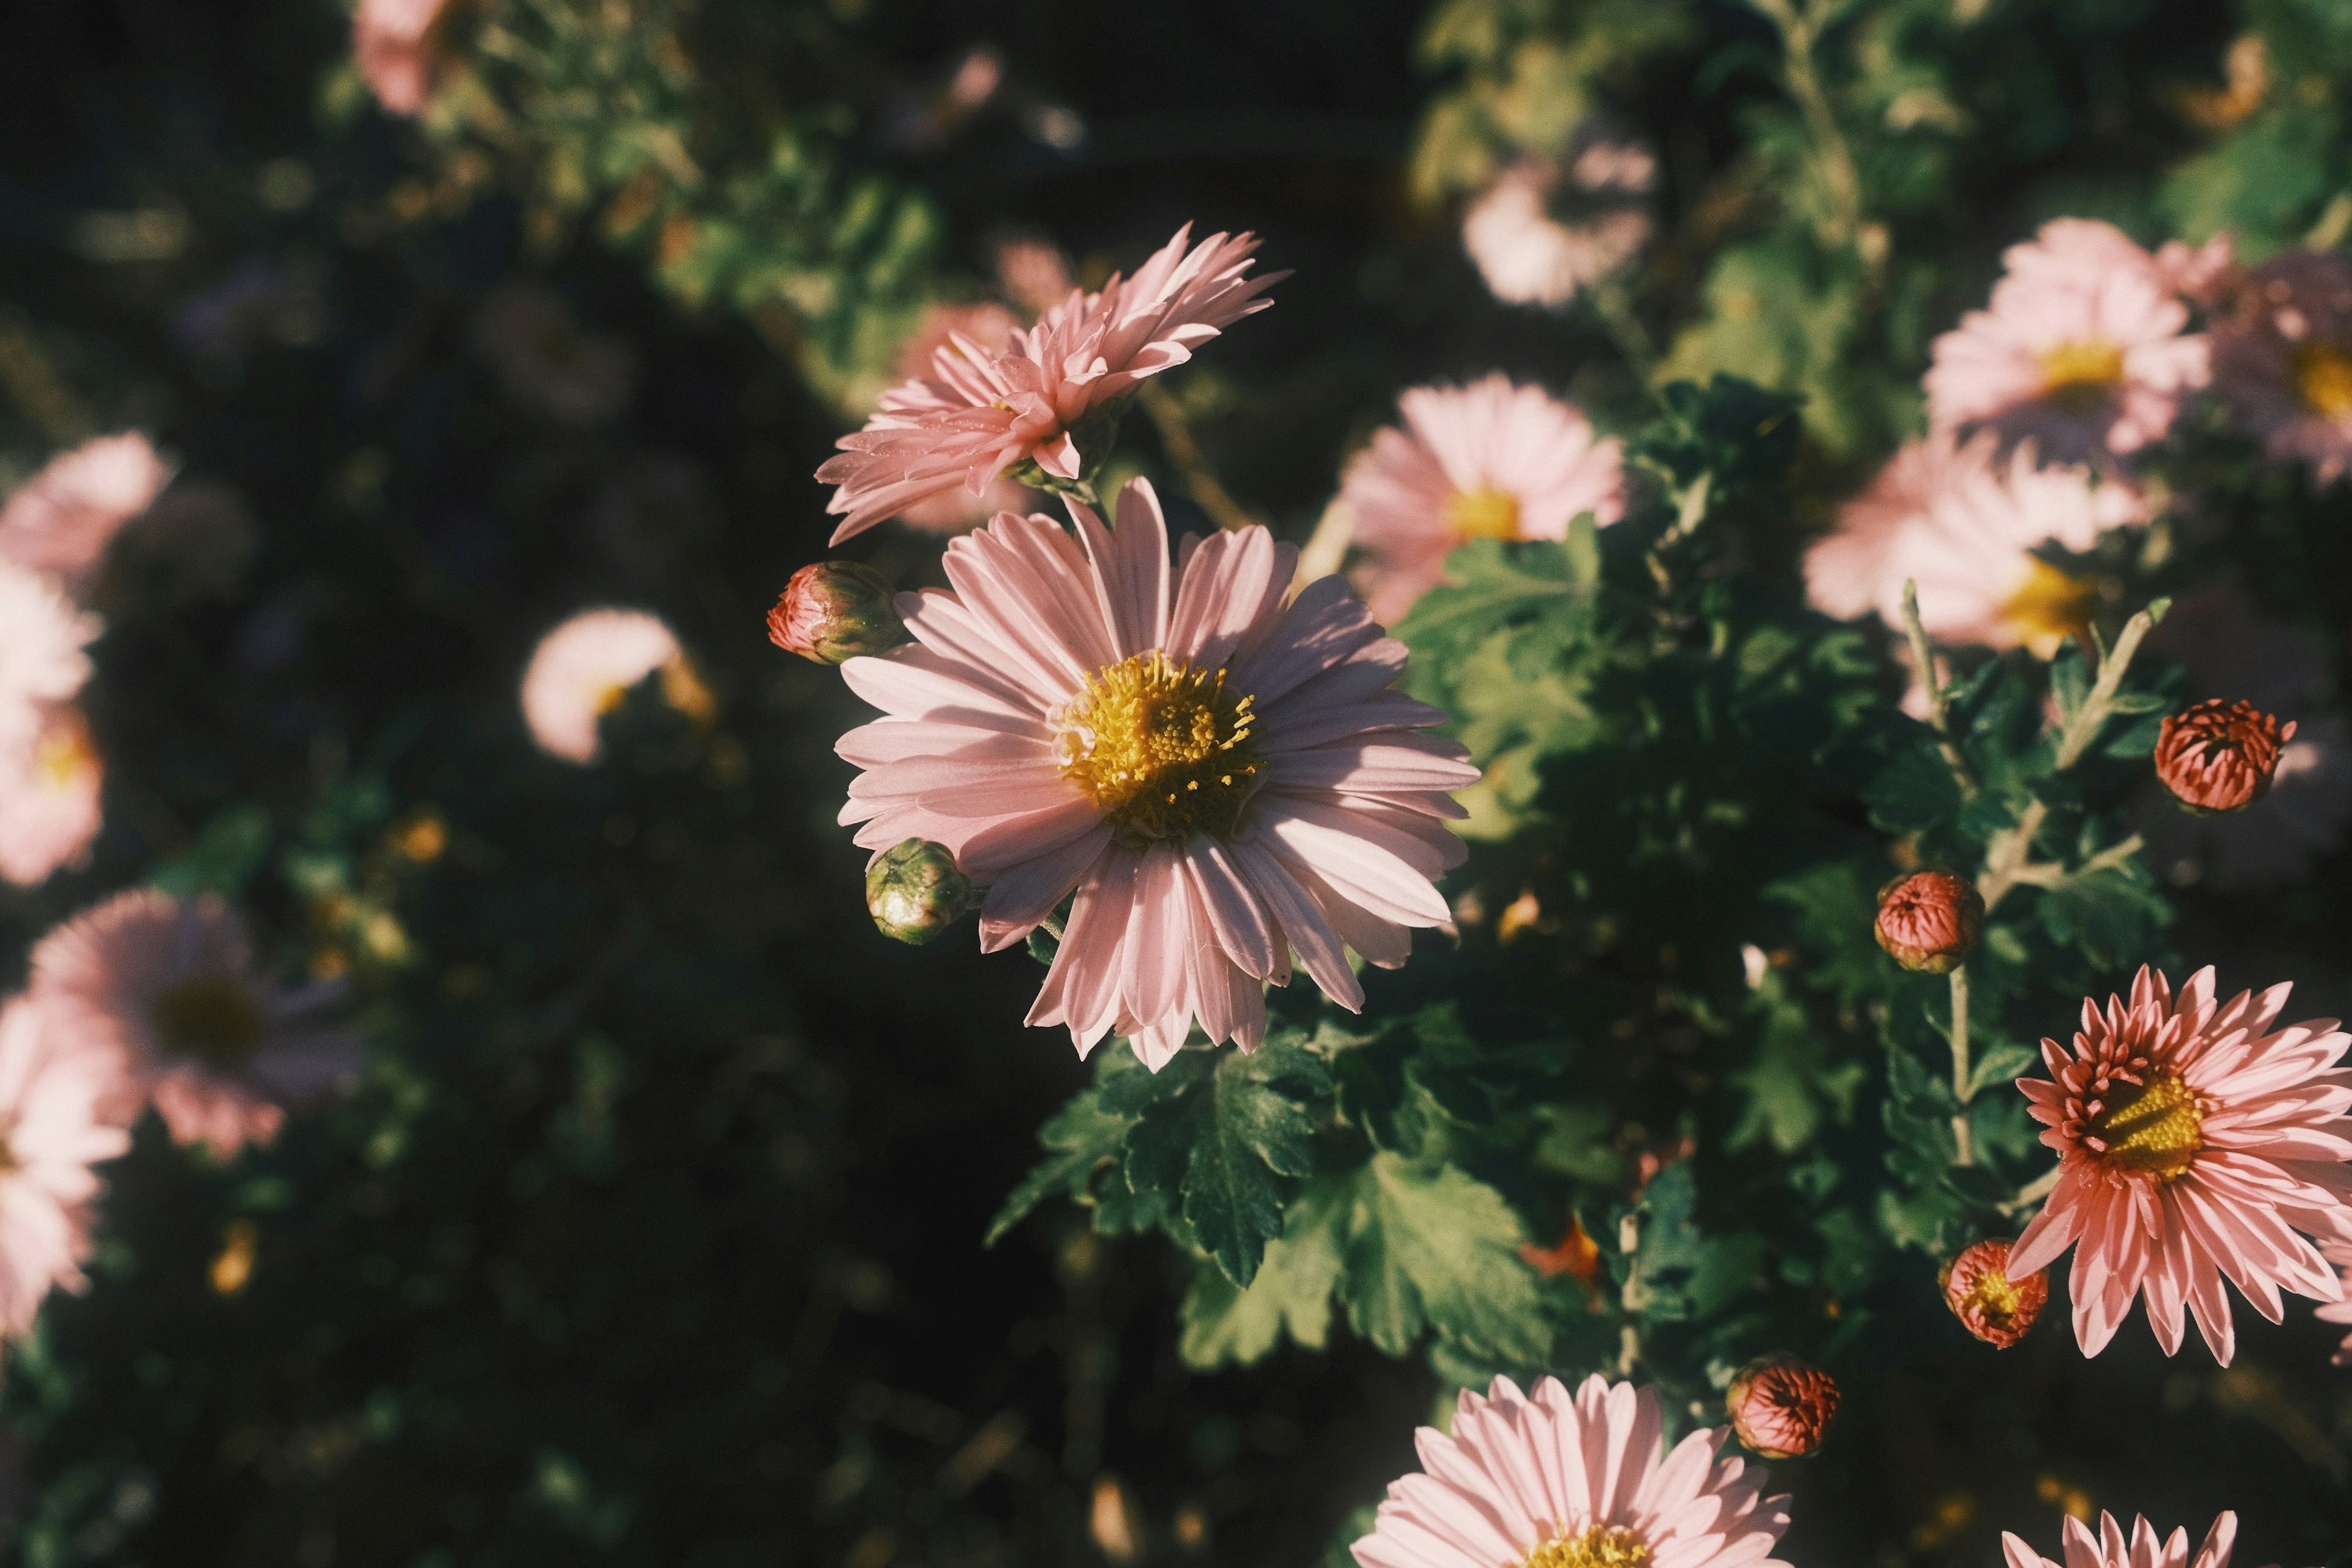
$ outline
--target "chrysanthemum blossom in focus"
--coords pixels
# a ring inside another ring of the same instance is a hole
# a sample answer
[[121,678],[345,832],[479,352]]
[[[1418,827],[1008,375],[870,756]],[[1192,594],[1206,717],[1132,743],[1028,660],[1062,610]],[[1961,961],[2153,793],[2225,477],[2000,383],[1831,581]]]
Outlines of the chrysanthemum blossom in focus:
[[91,666],[85,649],[102,629],[97,617],[76,609],[52,583],[23,568],[0,561],[0,755],[30,747],[54,706],[70,701],[89,680]]
[[1654,227],[1647,203],[1656,182],[1656,159],[1641,145],[1596,134],[1584,138],[1565,161],[1524,158],[1505,168],[1466,210],[1463,225],[1464,246],[1493,295],[1507,303],[1561,307],[1627,266],[1647,242]]
[[353,60],[362,76],[386,111],[405,116],[420,114],[439,84],[446,66],[446,21],[452,0],[360,0],[353,23]]
[[1948,1306],[1971,1335],[2000,1349],[2012,1348],[2029,1332],[2048,1301],[2048,1281],[2045,1272],[2014,1275],[2011,1267],[2012,1242],[1994,1237],[1967,1247],[1942,1272],[1939,1282]]
[[1916,581],[1922,623],[1937,642],[2005,649],[2022,646],[2046,658],[2088,622],[2094,588],[2036,553],[2050,545],[2070,552],[2087,552],[2106,529],[2145,521],[2146,503],[2133,488],[2080,467],[2042,466],[2030,442],[2001,459],[1989,433],[1963,441],[1944,431],[1907,444],[1887,463],[1864,494],[1843,507],[1836,530],[1810,547],[1804,565],[1810,600],[1818,609],[1843,619],[1874,611],[1893,628],[1903,629],[1905,584]]
[[[2237,1532],[2237,1515],[2226,1511],[2218,1516],[2192,1560],[2186,1528],[2177,1528],[2168,1538],[2160,1535],[2144,1516],[2137,1518],[2128,1538],[2112,1514],[2102,1512],[2096,1534],[2084,1521],[2068,1517],[2063,1525],[2064,1568],[2228,1568]],[[2007,1568],[2062,1568],[2061,1564],[2043,1558],[2018,1535],[2004,1531],[2002,1541]]]
[[148,510],[174,472],[143,435],[131,433],[95,439],[58,456],[10,496],[0,514],[0,560],[53,578],[68,595],[85,595],[114,538],[129,521]]
[[1925,384],[1931,421],[1938,429],[1988,427],[2007,442],[2032,437],[2048,458],[2066,463],[2102,460],[2133,454],[2169,432],[2186,395],[2205,384],[2210,370],[2206,339],[2187,331],[2190,319],[2171,279],[2151,256],[2110,224],[2072,218],[2055,220],[2005,255],[2006,274],[1993,290],[1989,310],[1969,312],[1957,329],[1937,338]]
[[30,992],[68,1047],[110,1053],[122,1064],[134,1093],[100,1110],[126,1122],[137,1114],[137,1094],[144,1093],[180,1144],[204,1143],[223,1159],[278,1136],[288,1109],[317,1100],[355,1079],[365,1061],[362,1040],[325,1016],[341,1000],[343,988],[331,983],[283,991],[256,968],[242,921],[222,900],[211,895],[185,901],[152,889],[132,889],[100,903],[50,932],[34,948]]
[[1415,1435],[1423,1469],[1391,1483],[1372,1531],[1351,1547],[1360,1568],[1784,1568],[1771,1553],[1789,1524],[1786,1497],[1762,1497],[1763,1472],[1722,1451],[1732,1435],[1727,1427],[1696,1431],[1666,1452],[1663,1402],[1656,1391],[1595,1376],[1570,1394],[1557,1379],[1546,1378],[1528,1395],[1507,1378],[1496,1378],[1487,1397],[1464,1391],[1450,1436],[1425,1426]]
[[1354,575],[1377,620],[1393,626],[1423,593],[1442,581],[1445,554],[1469,540],[1559,540],[1578,514],[1588,511],[1603,526],[1622,517],[1625,504],[1621,442],[1599,438],[1582,412],[1536,386],[1518,384],[1498,373],[1465,387],[1426,387],[1409,390],[1400,399],[1402,426],[1384,428],[1349,463],[1341,496],[1354,515],[1352,541],[1368,555]]
[[838,487],[826,510],[845,516],[832,538],[835,543],[959,486],[976,497],[1009,469],[1031,470],[1036,479],[1077,483],[1087,466],[1076,438],[1086,421],[1112,411],[1143,379],[1184,363],[1227,325],[1272,303],[1259,295],[1285,274],[1248,276],[1258,239],[1217,234],[1188,248],[1189,224],[1129,279],[1115,275],[1097,294],[1073,292],[997,354],[969,342],[940,349],[928,374],[892,388],[864,428],[839,439],[840,453],[818,469],[817,479]]
[[1073,501],[1077,539],[1046,517],[1006,515],[949,545],[943,562],[952,589],[900,595],[898,606],[915,644],[841,667],[854,691],[889,715],[843,736],[838,753],[862,769],[841,816],[868,849],[924,838],[947,847],[982,886],[982,945],[992,952],[1019,942],[1072,894],[1076,900],[1029,1024],[1066,1026],[1082,1055],[1114,1030],[1155,1070],[1181,1047],[1196,1018],[1211,1040],[1255,1048],[1265,1032],[1265,984],[1287,984],[1295,959],[1330,997],[1352,1010],[1363,1002],[1347,949],[1384,968],[1405,962],[1412,929],[1451,919],[1433,881],[1465,855],[1444,820],[1464,815],[1449,795],[1479,778],[1456,743],[1421,732],[1444,716],[1391,689],[1406,658],[1338,579],[1321,580],[1288,600],[1297,552],[1256,527],[1187,541],[1172,575],[1161,509],[1149,483],[1136,479],[1119,495],[1115,530]]
[[1803,1458],[1818,1450],[1842,1401],[1838,1384],[1825,1373],[1792,1357],[1768,1356],[1748,1363],[1735,1375],[1727,1392],[1726,1405],[1735,1432],[1745,1446],[1769,1459]]
[[2283,726],[2275,717],[2242,700],[2215,699],[2200,702],[2164,720],[2152,760],[2159,781],[2185,807],[2195,812],[2227,813],[2246,809],[2267,793],[2285,745],[2293,740],[2297,727],[2292,721]]
[[2217,1005],[2211,967],[2193,975],[2176,999],[2167,977],[2143,967],[2127,1001],[2112,997],[2105,1012],[2087,1000],[2071,1050],[2045,1038],[2042,1053],[2052,1078],[2017,1080],[2061,1165],[2056,1187],[2008,1258],[2011,1277],[2045,1269],[2074,1246],[2070,1281],[2076,1339],[2086,1356],[2099,1353],[2143,1291],[2158,1340],[2168,1355],[2180,1347],[2185,1308],[2220,1363],[2230,1363],[2235,1345],[2225,1277],[2272,1322],[2282,1319],[2281,1289],[2334,1303],[2343,1288],[2309,1237],[2351,1241],[2352,1077],[2336,1069],[2352,1042],[2332,1018],[2272,1028],[2291,991],[2285,984]]
[[[1006,352],[1022,331],[1022,320],[1003,305],[992,300],[973,303],[932,305],[898,353],[898,374],[909,381],[925,376],[942,352],[976,359],[992,360]],[[1001,475],[976,495],[961,485],[909,505],[899,513],[898,521],[920,531],[941,533],[964,531],[1005,510],[1024,510],[1033,502],[1032,491]]]
[[2291,251],[2250,269],[2238,279],[2215,311],[2211,334],[2213,386],[2241,426],[2263,443],[2273,460],[2302,462],[2319,484],[2330,483],[2352,469],[2352,261],[2340,254]]
[[23,887],[36,886],[61,868],[84,861],[102,824],[101,799],[104,769],[81,715],[72,708],[51,709],[29,743],[0,753],[0,879]]
[[619,708],[634,687],[658,673],[665,700],[689,717],[702,717],[709,710],[709,698],[668,626],[656,616],[636,610],[600,609],[577,614],[548,633],[538,645],[522,679],[520,700],[528,726],[538,745],[554,756],[586,766],[598,761],[602,752],[600,721]]
[[28,1331],[51,1288],[78,1290],[87,1283],[79,1267],[90,1252],[91,1205],[102,1185],[92,1166],[122,1154],[129,1146],[128,1133],[100,1118],[100,1105],[118,1092],[119,1062],[105,1053],[69,1049],[43,1008],[21,995],[0,1005],[0,1332],[14,1338]]

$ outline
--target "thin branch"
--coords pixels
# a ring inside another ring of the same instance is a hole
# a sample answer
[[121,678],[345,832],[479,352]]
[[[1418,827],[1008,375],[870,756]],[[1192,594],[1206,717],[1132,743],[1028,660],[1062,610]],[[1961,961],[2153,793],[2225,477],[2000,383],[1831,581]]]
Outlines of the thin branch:
[[1748,0],[1749,5],[1773,21],[1782,36],[1785,63],[1784,82],[1819,150],[1832,209],[1831,220],[1822,226],[1824,238],[1834,245],[1853,244],[1860,238],[1864,224],[1862,184],[1857,166],[1820,78],[1814,58],[1821,34],[1840,8],[1835,0],[1806,0],[1801,6],[1794,0]]
[[1158,431],[1164,452],[1184,479],[1191,496],[1223,530],[1235,531],[1260,523],[1261,520],[1240,504],[1223,485],[1205,458],[1179,402],[1156,380],[1145,380],[1139,387],[1139,403]]
[[2063,1166],[2054,1165],[2042,1176],[2020,1189],[2013,1199],[1998,1205],[2001,1213],[2013,1215],[2039,1203],[2055,1188],[2063,1171]]
[[1953,1091],[1959,1109],[1951,1120],[1956,1142],[1956,1163],[1966,1167],[1976,1163],[1972,1131],[1967,1113],[1972,1096],[1969,1014],[1969,990],[1966,963],[1954,966],[1949,974],[1951,1007],[1950,1042]]

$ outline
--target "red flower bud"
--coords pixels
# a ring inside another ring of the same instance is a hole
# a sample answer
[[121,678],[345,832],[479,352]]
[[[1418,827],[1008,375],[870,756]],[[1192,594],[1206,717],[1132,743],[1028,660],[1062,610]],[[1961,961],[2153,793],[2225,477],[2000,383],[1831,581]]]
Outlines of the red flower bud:
[[1882,889],[1874,930],[1879,945],[1907,971],[1946,974],[1965,961],[1981,934],[1985,910],[1982,900],[1973,884],[1952,873],[1928,869],[1900,878]]
[[2004,1239],[1987,1239],[1969,1246],[1943,1270],[1940,1281],[1946,1301],[1965,1328],[1977,1338],[2003,1350],[2017,1344],[2029,1331],[2048,1301],[2049,1289],[2046,1274],[2039,1272],[2014,1280],[2006,1272],[2012,1243]]
[[2164,720],[2153,759],[2158,778],[2186,808],[2200,815],[2239,811],[2257,802],[2268,791],[2284,746],[2296,732],[2294,722],[2284,723],[2245,700],[2210,700]]
[[1819,1448],[1840,1404],[1840,1392],[1834,1381],[1822,1371],[1789,1356],[1772,1355],[1751,1362],[1736,1374],[1727,1394],[1727,1406],[1735,1432],[1745,1445],[1766,1458],[1780,1459],[1806,1457]]
[[905,627],[895,608],[894,595],[886,578],[870,567],[848,562],[823,562],[798,570],[767,619],[771,639],[780,647],[817,662],[837,665],[852,658],[882,653],[906,640]]
[[886,935],[912,945],[923,945],[942,932],[974,905],[972,884],[945,846],[911,837],[874,858],[866,873],[866,901],[878,929]]

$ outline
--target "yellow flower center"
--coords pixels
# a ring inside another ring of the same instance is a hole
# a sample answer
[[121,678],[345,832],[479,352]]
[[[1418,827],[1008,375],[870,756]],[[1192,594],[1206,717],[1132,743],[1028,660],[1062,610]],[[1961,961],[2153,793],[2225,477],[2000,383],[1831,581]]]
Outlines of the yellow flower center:
[[2095,339],[2064,343],[2041,353],[2044,396],[2073,414],[2086,414],[2095,410],[2123,378],[2125,356],[2122,347],[2105,340]]
[[248,990],[233,981],[218,976],[199,976],[165,990],[154,1004],[152,1019],[166,1048],[218,1069],[233,1070],[247,1065],[257,1052],[264,1036],[266,1021]]
[[2007,1322],[2018,1317],[2022,1310],[2022,1298],[2005,1274],[1989,1269],[1979,1277],[1963,1300],[1962,1306],[1976,1310],[1998,1322]]
[[77,725],[64,725],[50,729],[40,737],[35,748],[35,772],[39,782],[48,790],[60,793],[71,787],[93,761]]
[[2066,639],[2088,625],[2095,590],[2090,582],[2071,576],[2039,558],[2033,559],[2025,580],[2001,608],[2002,617],[2017,634],[2021,642],[2039,657],[2052,658]]
[[1559,1538],[1538,1547],[1521,1568],[1647,1568],[1652,1552],[1633,1531],[1621,1526],[1595,1525],[1578,1536]]
[[2297,346],[2292,356],[2292,373],[2296,390],[2306,407],[2318,416],[2333,420],[2352,416],[2352,354],[2345,345],[2315,341]]
[[1482,539],[1510,541],[1519,539],[1520,503],[1515,495],[1491,488],[1457,493],[1447,505],[1447,521],[1459,538],[1465,541]]
[[1200,832],[1225,839],[1238,828],[1260,766],[1247,744],[1255,721],[1252,697],[1229,691],[1224,669],[1198,669],[1155,650],[1097,671],[1062,712],[1058,753],[1063,773],[1092,795],[1121,837],[1131,844],[1183,840]]
[[2173,1073],[2156,1073],[2143,1086],[2117,1085],[2088,1130],[2107,1145],[2103,1158],[2107,1167],[2128,1173],[2152,1175],[2168,1182],[2188,1172],[2202,1146],[2201,1114],[2195,1091]]

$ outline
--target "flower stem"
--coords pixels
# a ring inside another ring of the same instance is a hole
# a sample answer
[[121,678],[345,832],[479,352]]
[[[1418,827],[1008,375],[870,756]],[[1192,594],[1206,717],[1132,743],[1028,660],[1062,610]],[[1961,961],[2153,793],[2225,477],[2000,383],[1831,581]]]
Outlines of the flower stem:
[[1964,1167],[1975,1164],[1972,1128],[1966,1112],[1972,1096],[1969,1029],[1969,978],[1966,963],[1954,966],[1949,974],[1951,1014],[1949,1038],[1952,1059],[1952,1088],[1958,1110],[1952,1119],[1956,1147],[1956,1163]]
[[1815,53],[1822,33],[1845,5],[1839,0],[1748,0],[1752,6],[1773,22],[1781,35],[1785,62],[1783,82],[1796,103],[1819,153],[1831,213],[1820,226],[1823,238],[1833,245],[1854,244],[1861,237],[1864,225],[1863,192],[1858,168],[1841,130],[1816,67]]
[[1225,489],[1202,453],[1179,401],[1156,381],[1147,380],[1139,387],[1139,402],[1158,432],[1164,453],[1182,476],[1192,497],[1224,531],[1237,531],[1258,523],[1261,520],[1243,507]]
[[2055,1188],[2063,1171],[2063,1166],[2054,1165],[2041,1176],[2019,1190],[2014,1198],[2000,1205],[2001,1212],[2012,1215],[2031,1207],[2049,1194]]
[[1972,797],[1978,789],[1971,772],[1952,736],[1948,721],[1948,694],[1937,673],[1934,658],[1918,607],[1916,580],[1906,580],[1904,594],[1906,627],[1918,679],[1927,698],[1930,725],[1937,732],[1939,748],[1965,798]]

